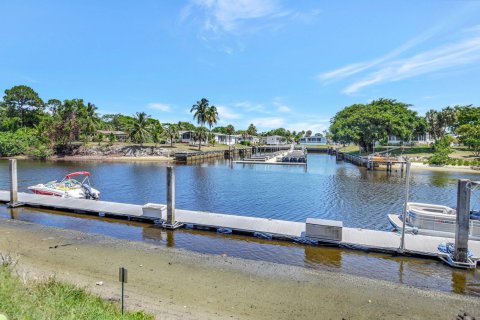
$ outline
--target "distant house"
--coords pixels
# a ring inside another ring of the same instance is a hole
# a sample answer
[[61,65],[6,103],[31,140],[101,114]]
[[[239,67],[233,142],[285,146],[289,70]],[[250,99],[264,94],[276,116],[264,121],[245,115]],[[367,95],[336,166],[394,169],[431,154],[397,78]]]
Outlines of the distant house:
[[[213,133],[214,135],[214,139],[216,143],[228,145],[234,145],[236,142],[237,136],[233,135],[227,136],[229,135],[217,133]],[[193,139],[194,133],[193,131],[181,131],[180,134],[180,140],[182,143],[197,144],[199,143]],[[204,140],[206,141],[201,141],[204,145],[208,144],[208,141]]]
[[116,141],[122,142],[126,142],[128,139],[128,134],[122,131],[118,131],[102,130],[98,130],[96,131],[97,135],[101,134],[108,138],[109,136],[113,134],[113,137],[114,135]]
[[308,137],[302,137],[299,142],[299,144],[306,145],[325,145],[327,144],[327,140],[325,137],[315,136],[312,136]]
[[217,143],[222,144],[229,145],[233,145],[237,142],[238,136],[234,135],[230,135],[224,134],[214,133],[214,138]]
[[276,145],[287,144],[286,139],[285,141],[284,137],[276,135],[272,135],[274,136],[267,136],[266,144],[269,145]]
[[435,140],[431,137],[429,133],[424,133],[426,134],[419,134],[413,137],[411,141],[404,141],[394,135],[390,135],[388,140],[388,144],[391,145],[398,145],[403,143],[416,144],[430,144],[435,142]]
[[249,144],[255,145],[260,143],[260,138],[256,136],[248,135],[244,136],[238,136],[237,139],[238,143],[241,143],[245,141],[251,143]]

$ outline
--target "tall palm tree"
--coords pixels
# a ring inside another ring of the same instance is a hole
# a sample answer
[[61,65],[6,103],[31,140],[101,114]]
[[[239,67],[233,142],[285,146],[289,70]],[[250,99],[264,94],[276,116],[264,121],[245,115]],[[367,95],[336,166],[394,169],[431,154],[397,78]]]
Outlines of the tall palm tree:
[[95,132],[99,124],[100,120],[97,113],[96,112],[97,108],[94,104],[89,102],[84,108],[83,117],[83,129],[84,133],[90,136],[92,136]]
[[235,134],[235,129],[233,125],[230,124],[226,126],[225,131],[226,129],[226,134],[228,135],[228,139],[229,147],[230,149],[230,143],[231,135]]
[[208,130],[204,127],[197,127],[193,133],[193,137],[194,141],[199,141],[199,150],[201,150],[201,143],[202,141],[206,141],[208,138]]
[[[202,127],[204,127],[204,126],[207,121],[207,117],[209,106],[209,102],[206,98],[202,98],[202,99],[192,106],[190,112],[194,112],[193,118],[196,119],[198,124]],[[199,151],[201,147],[201,140],[199,140]]]
[[206,121],[211,131],[212,126],[215,124],[217,124],[217,122],[219,119],[217,108],[215,106],[211,106],[207,108],[205,116]]
[[255,136],[257,133],[257,129],[253,123],[251,124],[250,124],[247,130],[247,133],[252,136]]
[[177,124],[169,124],[169,125],[165,127],[165,135],[170,138],[171,147],[173,147],[173,142],[179,135],[179,128]]
[[202,98],[202,99],[192,106],[190,112],[194,112],[193,118],[197,120],[197,123],[201,125],[202,126],[204,126],[207,121],[207,111],[209,107],[209,102],[206,98]]
[[140,143],[141,147],[143,144],[147,139],[150,133],[149,122],[150,116],[148,115],[144,112],[137,112],[135,116],[134,117],[132,125],[130,129],[130,133],[129,133],[131,140],[135,142]]
[[156,148],[161,139],[164,133],[164,128],[158,120],[152,120],[154,121],[150,128],[151,133],[153,142],[155,143],[155,146]]

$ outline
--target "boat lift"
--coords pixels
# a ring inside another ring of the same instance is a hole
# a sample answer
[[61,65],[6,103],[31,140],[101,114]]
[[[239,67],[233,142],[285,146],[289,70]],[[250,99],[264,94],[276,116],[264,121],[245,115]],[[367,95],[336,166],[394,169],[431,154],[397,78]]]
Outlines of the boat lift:
[[[448,249],[438,253],[438,258],[447,264],[452,267],[466,269],[474,269],[480,261],[480,259],[473,259],[469,256],[468,245],[470,222],[470,202],[472,190],[480,187],[480,181],[472,181],[468,179],[458,179],[457,204],[456,225],[455,232],[455,243],[453,247],[450,243],[443,243],[439,245],[439,249],[444,247]],[[406,177],[405,204],[403,210],[403,217],[406,217],[407,204],[409,200],[410,174],[410,169],[411,163],[407,159],[406,166]],[[406,219],[403,218],[401,238],[401,242],[398,251],[400,253],[404,253],[405,249],[405,241]]]

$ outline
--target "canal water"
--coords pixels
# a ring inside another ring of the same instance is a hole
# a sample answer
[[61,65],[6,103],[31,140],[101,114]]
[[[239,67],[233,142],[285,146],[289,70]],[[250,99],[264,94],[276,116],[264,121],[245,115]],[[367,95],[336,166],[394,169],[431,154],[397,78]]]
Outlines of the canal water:
[[[323,155],[309,155],[307,168],[292,166],[232,164],[228,161],[220,160],[194,165],[176,165],[177,201],[178,208],[300,221],[304,221],[309,216],[343,221],[345,226],[385,230],[391,230],[387,220],[387,214],[401,210],[404,194],[404,179],[400,172],[368,171],[345,162],[336,162],[334,157]],[[292,243],[272,241],[234,235],[220,235],[210,232],[183,229],[172,232],[163,230],[153,225],[27,208],[8,209],[0,205],[0,218],[23,220],[45,225],[111,236],[124,239],[212,254],[225,254],[236,257],[280,263],[335,272],[342,272],[421,287],[480,296],[480,271],[453,270],[434,260],[414,259],[325,247],[306,246]],[[62,162],[18,161],[19,191],[26,191],[29,185],[60,178],[70,172],[84,170],[92,172],[92,184],[100,190],[102,200],[141,204],[149,202],[165,203],[165,164],[150,162],[111,163],[101,162]],[[463,173],[416,171],[411,176],[411,200],[456,206],[456,181],[461,178],[477,179],[479,175]],[[0,189],[8,189],[8,161],[0,161]]]
[[[176,208],[298,221],[304,221],[308,217],[340,220],[348,227],[359,227],[380,230],[391,230],[386,216],[393,212],[400,212],[404,201],[405,181],[400,172],[388,174],[384,171],[369,171],[346,162],[336,162],[334,157],[326,155],[308,155],[308,168],[296,166],[237,164],[231,165],[228,161],[218,160],[197,165],[176,165]],[[27,191],[28,186],[61,178],[69,172],[84,170],[92,172],[91,181],[95,188],[101,190],[101,200],[138,204],[152,203],[165,203],[166,193],[166,171],[164,163],[148,162],[119,163],[97,162],[62,162],[18,161],[19,191]],[[423,170],[413,172],[411,180],[411,201],[441,204],[456,207],[456,181],[461,178],[470,178],[479,176],[466,173],[435,172]],[[8,189],[8,161],[0,161],[0,189]]]

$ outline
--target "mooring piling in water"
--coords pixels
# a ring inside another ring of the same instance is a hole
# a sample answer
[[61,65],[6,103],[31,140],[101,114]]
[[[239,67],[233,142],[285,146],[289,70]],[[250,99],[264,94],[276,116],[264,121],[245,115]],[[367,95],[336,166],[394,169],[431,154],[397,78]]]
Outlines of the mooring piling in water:
[[10,201],[8,204],[9,207],[15,207],[21,205],[18,201],[18,189],[17,168],[17,160],[15,159],[10,159],[9,161],[10,183]]
[[173,166],[168,166],[167,169],[166,181],[167,187],[166,197],[167,203],[167,217],[166,221],[161,225],[164,227],[170,229],[174,229],[178,228],[183,225],[175,220],[175,175]]
[[470,195],[471,193],[469,188],[470,180],[466,179],[460,179],[458,182],[457,207],[456,223],[455,242],[455,253],[454,255],[455,261],[465,263],[468,261],[468,244],[470,221]]

